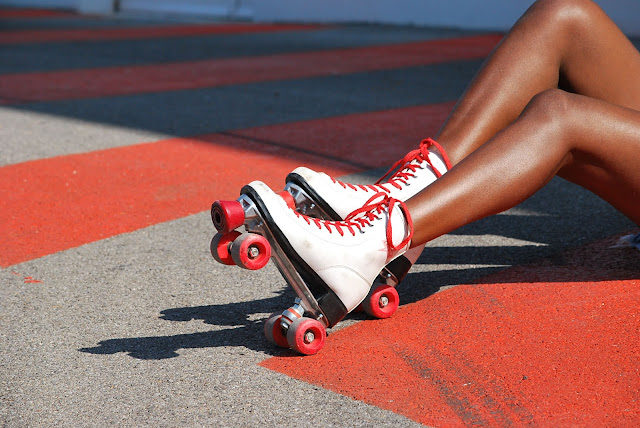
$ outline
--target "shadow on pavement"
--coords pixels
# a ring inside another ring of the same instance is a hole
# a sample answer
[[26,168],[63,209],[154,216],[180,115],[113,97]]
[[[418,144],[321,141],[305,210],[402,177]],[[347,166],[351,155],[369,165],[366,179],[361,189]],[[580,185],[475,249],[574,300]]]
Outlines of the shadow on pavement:
[[97,346],[90,348],[81,348],[79,351],[99,355],[108,355],[123,352],[134,358],[156,360],[177,357],[179,349],[219,347],[246,347],[256,351],[274,355],[283,352],[269,343],[264,336],[263,329],[265,318],[262,314],[280,311],[289,306],[293,300],[293,295],[286,289],[274,297],[244,302],[237,302],[219,305],[211,305],[168,309],[161,311],[161,319],[169,321],[185,322],[192,321],[202,321],[206,324],[229,327],[225,329],[169,336],[139,337],[110,339],[99,342]]
[[[418,263],[426,259],[433,264],[434,259],[448,260],[451,264],[513,262],[519,259],[537,258],[535,264],[526,264],[506,269],[502,267],[474,267],[465,269],[455,268],[409,274],[399,286],[402,304],[414,303],[429,297],[444,287],[462,284],[483,283],[512,283],[516,286],[521,283],[558,283],[611,281],[637,279],[640,271],[640,254],[633,248],[609,249],[616,239],[610,239],[541,259],[536,257],[539,247],[517,247],[508,252],[510,256],[509,261],[504,258],[504,247],[428,248]],[[252,301],[215,305],[166,309],[161,312],[161,320],[184,322],[201,320],[206,324],[229,327],[221,330],[166,336],[111,339],[99,342],[96,347],[79,349],[83,352],[100,355],[108,355],[123,352],[134,358],[156,360],[177,357],[179,349],[221,347],[244,347],[271,355],[284,355],[292,351],[277,348],[266,341],[263,332],[265,317],[261,314],[279,311],[291,304],[293,296],[287,288],[277,296]],[[350,319],[367,319],[365,314],[349,314]]]

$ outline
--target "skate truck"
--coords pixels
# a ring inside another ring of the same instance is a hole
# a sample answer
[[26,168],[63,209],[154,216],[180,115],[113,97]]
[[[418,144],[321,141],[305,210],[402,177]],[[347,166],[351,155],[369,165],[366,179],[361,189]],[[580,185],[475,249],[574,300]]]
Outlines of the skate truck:
[[[244,187],[238,200],[227,201],[219,199],[212,204],[211,217],[217,232],[212,239],[210,248],[213,258],[220,263],[252,270],[261,269],[271,260],[297,296],[292,306],[280,313],[274,313],[266,321],[264,329],[267,340],[277,346],[291,349],[301,354],[310,355],[317,353],[324,346],[328,329],[334,326],[347,315],[348,311],[337,296],[327,287],[320,286],[310,273],[305,270],[293,251],[289,251],[287,240],[277,233],[261,205],[260,198],[251,193],[251,187]],[[399,281],[390,265],[380,272],[367,296],[359,307],[372,317],[379,318],[388,318],[398,309],[399,297],[395,287]],[[307,216],[328,219],[329,215],[317,206],[305,191],[295,184],[288,183],[284,190],[278,193],[290,208]],[[408,270],[402,266],[402,276]]]

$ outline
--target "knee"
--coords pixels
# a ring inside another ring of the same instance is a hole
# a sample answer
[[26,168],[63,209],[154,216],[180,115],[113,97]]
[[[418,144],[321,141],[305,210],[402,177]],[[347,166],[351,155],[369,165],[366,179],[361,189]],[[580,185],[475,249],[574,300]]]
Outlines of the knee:
[[562,28],[570,31],[577,29],[584,28],[592,23],[595,16],[600,10],[598,6],[591,0],[537,0],[530,8],[528,12],[537,16],[541,24],[551,25],[556,28]]
[[521,118],[533,122],[534,126],[538,128],[547,128],[558,134],[562,131],[567,129],[567,125],[572,122],[572,115],[573,94],[557,89],[549,89],[538,94],[533,97],[522,112]]

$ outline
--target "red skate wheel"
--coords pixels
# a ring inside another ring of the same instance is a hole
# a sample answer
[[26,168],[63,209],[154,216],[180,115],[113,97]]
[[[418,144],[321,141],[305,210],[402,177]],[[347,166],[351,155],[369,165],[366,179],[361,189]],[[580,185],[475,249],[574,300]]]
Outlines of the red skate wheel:
[[260,269],[268,263],[271,255],[271,248],[269,243],[265,237],[252,233],[244,233],[236,238],[230,245],[230,253],[232,258],[236,265],[251,270],[255,270]]
[[305,317],[301,317],[293,322],[287,332],[287,340],[288,344],[293,350],[305,355],[312,355],[318,353],[323,346],[326,340],[326,331],[324,325],[317,320]]
[[285,330],[281,327],[281,321],[282,315],[279,313],[273,313],[267,320],[264,327],[265,336],[269,342],[277,346],[285,348],[289,347],[287,339]]
[[235,263],[229,251],[229,246],[237,237],[241,235],[238,231],[233,231],[226,234],[217,233],[213,238],[210,245],[211,254],[216,261],[222,264],[230,265],[234,265]]
[[296,206],[295,201],[292,195],[288,191],[284,190],[279,192],[278,191],[278,195],[284,199],[290,209],[295,210],[296,210]]
[[219,200],[212,203],[211,213],[212,221],[218,232],[225,234],[241,226],[244,222],[245,218],[244,211],[240,202],[236,201],[229,201]]
[[395,288],[385,284],[381,284],[374,288],[363,302],[365,312],[371,316],[378,318],[387,318],[393,315],[399,306],[399,296],[397,291]]

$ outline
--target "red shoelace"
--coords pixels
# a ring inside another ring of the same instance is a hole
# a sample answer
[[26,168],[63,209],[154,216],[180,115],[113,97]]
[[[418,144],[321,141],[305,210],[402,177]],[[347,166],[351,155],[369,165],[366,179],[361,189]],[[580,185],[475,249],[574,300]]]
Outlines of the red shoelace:
[[393,234],[391,218],[387,221],[386,234],[387,246],[389,251],[398,251],[407,245],[410,241],[413,235],[413,224],[407,208],[403,201],[390,197],[386,192],[378,192],[369,199],[362,207],[355,210],[351,213],[342,221],[336,221],[324,220],[304,215],[296,211],[293,211],[297,216],[303,219],[310,225],[313,223],[320,229],[324,226],[331,233],[333,233],[332,227],[336,229],[341,236],[344,236],[344,229],[348,230],[354,237],[357,229],[361,232],[365,226],[371,225],[373,220],[381,220],[378,215],[388,212],[389,218],[394,208],[397,204],[403,213],[407,223],[408,233],[404,240],[397,245],[394,245],[392,240]]
[[[433,171],[437,178],[440,178],[442,174],[435,167],[429,157],[429,148],[433,146],[440,152],[444,160],[448,171],[452,166],[443,148],[434,139],[428,138],[421,141],[419,148],[408,153],[404,158],[399,160],[379,179],[374,184],[366,185],[356,185],[342,182],[332,178],[334,182],[346,188],[348,187],[356,191],[360,190],[379,192],[383,191],[388,193],[391,191],[385,186],[391,185],[399,189],[403,188],[401,183],[405,185],[410,178],[415,176],[414,172],[418,169],[423,161],[426,161]],[[398,167],[404,164],[404,167],[399,170],[384,183],[381,182]]]

